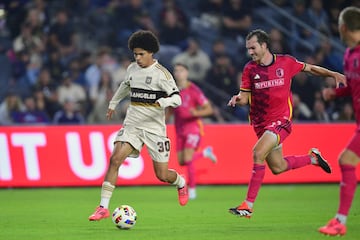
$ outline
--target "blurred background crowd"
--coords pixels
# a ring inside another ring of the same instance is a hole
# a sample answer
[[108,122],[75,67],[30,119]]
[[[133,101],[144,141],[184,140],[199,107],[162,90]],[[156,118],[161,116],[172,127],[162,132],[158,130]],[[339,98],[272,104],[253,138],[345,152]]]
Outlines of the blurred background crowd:
[[[124,118],[129,100],[124,100],[118,107],[116,117],[110,121],[105,118],[108,102],[125,76],[127,66],[134,60],[132,54],[127,48],[127,40],[131,33],[139,29],[151,30],[158,36],[161,44],[160,51],[155,57],[171,71],[174,63],[179,61],[187,63],[189,67],[189,76],[208,96],[216,110],[213,116],[206,119],[210,123],[230,123],[247,122],[248,107],[231,108],[226,105],[231,96],[238,92],[243,67],[249,59],[245,47],[245,36],[252,29],[261,28],[269,33],[272,41],[271,48],[273,53],[290,54],[302,61],[323,66],[332,70],[342,72],[342,56],[345,49],[340,41],[337,26],[337,18],[340,11],[345,7],[352,5],[360,7],[360,0],[255,0],[251,1],[239,0],[51,0],[1,0],[0,8],[0,125],[33,124],[101,124],[118,123]],[[350,99],[343,99],[327,103],[322,100],[320,92],[324,86],[334,86],[334,79],[321,79],[301,72],[293,79],[294,121],[328,122],[355,121]]]

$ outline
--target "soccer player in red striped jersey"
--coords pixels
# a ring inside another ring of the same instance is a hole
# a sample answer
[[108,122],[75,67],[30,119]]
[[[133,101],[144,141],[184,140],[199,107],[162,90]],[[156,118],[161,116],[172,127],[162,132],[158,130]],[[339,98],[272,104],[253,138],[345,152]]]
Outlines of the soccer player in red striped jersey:
[[347,46],[344,56],[344,72],[346,77],[347,87],[333,89],[329,88],[323,90],[323,96],[325,100],[331,100],[337,97],[348,96],[352,96],[352,104],[354,109],[356,122],[357,127],[353,136],[339,157],[339,164],[341,172],[340,195],[340,200],[337,212],[334,218],[329,221],[325,226],[319,228],[319,232],[323,234],[333,236],[346,234],[346,223],[348,214],[352,204],[357,185],[356,168],[360,161],[360,8],[353,7],[349,7],[342,10],[339,16],[339,24],[338,26],[341,39]]
[[321,167],[326,173],[331,173],[331,169],[329,165],[321,155],[318,149],[312,148],[308,154],[301,155],[283,156],[282,151],[282,142],[288,137],[291,132],[292,105],[291,86],[291,81],[294,76],[301,71],[307,72],[318,76],[329,77],[333,77],[337,83],[345,83],[345,77],[341,74],[322,67],[298,61],[293,57],[289,55],[280,55],[271,53],[269,49],[270,41],[268,34],[262,30],[257,29],[250,32],[246,39],[246,46],[248,54],[251,56],[252,60],[246,64],[243,71],[242,80],[239,93],[231,98],[228,104],[230,106],[250,104],[250,110],[249,117],[258,139],[253,148],[253,168],[246,198],[239,206],[229,209],[230,213],[243,217],[250,218],[253,211],[253,206],[261,186],[265,173],[265,160],[273,174],[279,174],[289,170],[303,167],[311,164]]

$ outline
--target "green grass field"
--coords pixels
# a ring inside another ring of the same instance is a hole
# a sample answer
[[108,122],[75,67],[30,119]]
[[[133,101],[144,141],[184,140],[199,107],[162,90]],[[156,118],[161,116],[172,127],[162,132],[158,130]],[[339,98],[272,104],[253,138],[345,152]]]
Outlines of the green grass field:
[[[110,218],[99,222],[90,222],[86,219],[92,212],[99,201],[100,188],[51,188],[29,189],[0,189],[0,240],[17,240],[21,239],[30,240],[52,240],[56,239],[83,240],[102,239],[161,240],[192,239],[201,240],[252,239],[271,240],[288,239],[295,240],[330,239],[330,237],[320,235],[317,231],[318,227],[322,225],[330,218],[334,216],[338,202],[338,185],[264,185],[261,190],[256,203],[253,216],[250,220],[236,217],[228,213],[227,209],[238,204],[246,194],[246,186],[198,186],[198,198],[189,202],[187,206],[181,207],[177,202],[176,190],[173,186],[141,187],[116,187],[110,206],[112,211],[119,204],[129,204],[137,210],[138,220],[136,226],[130,230],[119,230],[113,224]],[[344,239],[360,239],[360,205],[356,196],[348,221],[348,232]]]

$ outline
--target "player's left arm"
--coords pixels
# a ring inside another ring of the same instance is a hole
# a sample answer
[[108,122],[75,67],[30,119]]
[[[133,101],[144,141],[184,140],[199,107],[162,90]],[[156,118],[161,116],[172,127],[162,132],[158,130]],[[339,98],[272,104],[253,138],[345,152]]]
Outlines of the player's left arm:
[[304,67],[302,71],[310,73],[313,75],[318,76],[327,77],[331,77],[335,79],[337,87],[339,87],[340,83],[346,86],[346,78],[343,74],[333,71],[330,70],[326,68],[319,66],[307,63],[304,63]]
[[181,105],[182,101],[179,92],[179,90],[176,84],[174,79],[171,77],[167,77],[169,78],[164,77],[163,79],[160,79],[160,83],[161,87],[168,95],[167,97],[162,97],[157,100],[156,103],[158,103],[160,107],[164,108],[169,107],[175,107],[175,108]]
[[213,108],[210,102],[208,101],[203,104],[204,105],[199,106],[196,108],[190,110],[192,116],[197,117],[206,117],[212,115],[214,111],[213,112]]
[[159,105],[159,106],[163,108],[170,107],[177,107],[181,105],[182,101],[180,96],[178,92],[175,92],[168,97],[164,97],[160,98],[156,101]]

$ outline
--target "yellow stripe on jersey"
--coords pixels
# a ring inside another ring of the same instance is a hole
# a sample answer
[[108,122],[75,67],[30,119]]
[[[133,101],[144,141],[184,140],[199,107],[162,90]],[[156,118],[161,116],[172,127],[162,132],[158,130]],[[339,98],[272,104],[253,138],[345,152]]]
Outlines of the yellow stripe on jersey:
[[293,112],[293,108],[291,100],[291,99],[289,96],[288,101],[289,109],[290,113],[288,117],[289,117],[289,120],[293,119],[292,118]]
[[247,92],[251,92],[251,89],[241,88],[240,87],[240,91]]
[[157,107],[161,108],[160,107],[157,103],[150,103],[136,102],[132,102],[129,104],[135,106],[150,107]]
[[199,130],[200,136],[204,136],[205,132],[204,130],[204,126],[202,121],[203,120],[199,119],[198,118],[197,123],[199,127]]
[[158,63],[158,64],[155,65],[155,67],[156,67],[162,71],[166,77],[168,81],[169,80],[172,79],[172,75],[171,74],[165,67]]
[[[249,95],[249,100],[248,98],[249,104],[251,107],[251,101],[252,103],[251,96],[251,92]],[[248,113],[248,121],[251,122],[250,111]]]
[[277,138],[277,141],[276,146],[278,146],[280,142],[280,134],[276,134]]

